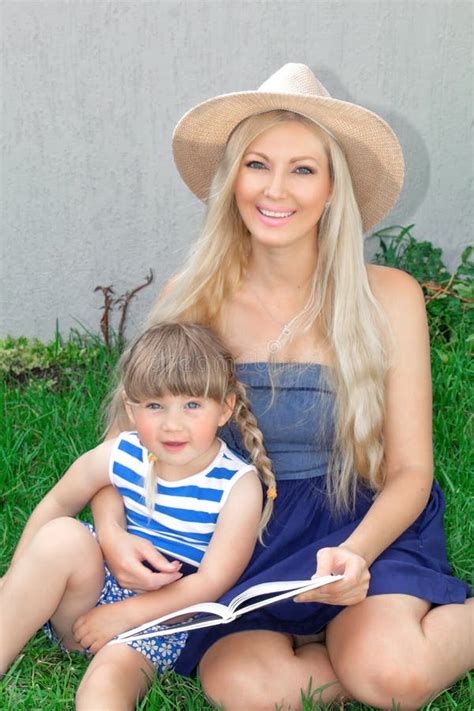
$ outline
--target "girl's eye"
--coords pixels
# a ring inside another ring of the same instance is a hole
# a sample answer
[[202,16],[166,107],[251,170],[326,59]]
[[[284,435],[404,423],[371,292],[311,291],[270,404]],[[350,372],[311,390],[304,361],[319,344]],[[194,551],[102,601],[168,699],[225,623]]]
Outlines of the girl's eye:
[[194,401],[190,401],[186,403],[185,407],[188,409],[192,410],[199,409],[201,406],[202,405],[198,402]]
[[145,405],[145,409],[153,411],[161,410],[162,409],[162,405],[160,403],[154,402],[150,402]]
[[253,160],[246,163],[246,167],[253,169],[263,169],[266,167],[265,166],[261,161]]
[[300,166],[295,169],[295,172],[299,174],[306,175],[314,174],[314,170],[312,168],[305,166]]

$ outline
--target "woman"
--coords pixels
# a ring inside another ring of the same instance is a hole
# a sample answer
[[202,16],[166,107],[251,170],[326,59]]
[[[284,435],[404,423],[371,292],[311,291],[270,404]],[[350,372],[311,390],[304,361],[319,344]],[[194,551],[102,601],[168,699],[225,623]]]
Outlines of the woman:
[[[301,690],[318,689],[323,702],[348,697],[379,707],[417,708],[474,665],[472,638],[474,610],[466,584],[450,576],[442,526],[443,496],[433,478],[431,443],[431,395],[428,334],[422,293],[417,283],[402,271],[363,264],[363,234],[393,208],[403,181],[403,160],[397,138],[381,118],[361,107],[331,98],[306,65],[288,64],[255,91],[224,95],[200,104],[181,118],[174,135],[174,155],[180,174],[194,193],[208,202],[205,226],[185,269],[171,281],[149,318],[150,322],[173,319],[198,321],[215,327],[237,358],[239,378],[245,383],[278,479],[278,497],[263,545],[258,545],[246,572],[224,600],[250,584],[272,580],[342,572],[343,581],[248,615],[235,623],[192,634],[176,670],[188,674],[198,665],[204,690],[211,700],[229,710],[275,709],[275,704],[300,708]],[[152,589],[154,574],[139,564],[144,558],[161,570],[164,562],[119,530],[120,508],[113,519],[103,511],[107,491],[95,504],[95,515],[105,556],[120,581],[129,588]],[[229,445],[240,451],[243,445],[231,427],[222,434]],[[112,429],[120,425],[122,414],[115,408]],[[313,636],[325,628],[325,642]]]

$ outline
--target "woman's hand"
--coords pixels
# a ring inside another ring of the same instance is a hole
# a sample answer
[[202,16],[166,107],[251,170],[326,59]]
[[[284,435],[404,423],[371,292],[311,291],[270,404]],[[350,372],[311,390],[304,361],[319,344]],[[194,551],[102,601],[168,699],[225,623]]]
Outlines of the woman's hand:
[[344,574],[344,579],[301,594],[295,598],[295,602],[315,602],[343,606],[354,605],[365,599],[369,587],[370,575],[367,563],[363,557],[343,546],[320,549],[317,554],[317,568],[313,577],[320,577],[332,574]]
[[[115,526],[107,534],[103,530],[100,536],[100,543],[103,554],[109,568],[119,583],[121,587],[140,592],[146,592],[156,590],[181,578],[180,570],[182,563],[178,561],[168,561],[148,540],[128,533],[119,526]],[[151,566],[156,572],[147,567]]]
[[93,608],[83,615],[78,618],[74,624],[72,630],[75,640],[86,650],[95,654],[109,641],[119,634],[128,630],[130,627],[124,614],[123,606],[119,602],[103,605]]

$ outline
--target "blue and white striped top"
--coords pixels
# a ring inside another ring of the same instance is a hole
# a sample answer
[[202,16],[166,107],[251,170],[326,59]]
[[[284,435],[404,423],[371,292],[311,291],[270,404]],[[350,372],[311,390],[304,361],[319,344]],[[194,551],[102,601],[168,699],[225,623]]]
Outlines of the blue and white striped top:
[[158,477],[154,510],[151,518],[145,502],[145,477],[149,466],[147,449],[142,446],[136,432],[122,432],[117,439],[111,455],[109,473],[111,481],[122,497],[125,508],[128,532],[146,538],[160,551],[198,567],[207,549],[216,525],[219,513],[223,507],[233,486],[247,472],[256,469],[235,454],[221,439],[221,447],[215,459],[205,470],[177,481],[167,481]]

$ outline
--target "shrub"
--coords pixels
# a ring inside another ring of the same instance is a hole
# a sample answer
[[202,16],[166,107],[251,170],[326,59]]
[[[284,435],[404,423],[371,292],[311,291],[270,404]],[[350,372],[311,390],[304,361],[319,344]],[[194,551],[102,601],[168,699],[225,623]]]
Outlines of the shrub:
[[406,227],[393,226],[374,233],[368,238],[378,240],[378,249],[372,258],[373,263],[399,268],[411,274],[420,284],[424,291],[432,341],[439,340],[447,342],[456,337],[461,322],[465,322],[472,333],[474,325],[474,263],[471,259],[473,248],[468,246],[462,254],[460,263],[454,273],[450,274],[443,261],[442,249],[427,241],[417,241],[411,233],[413,225]]

